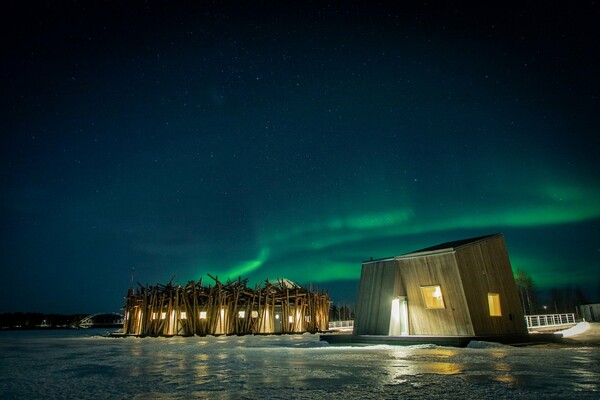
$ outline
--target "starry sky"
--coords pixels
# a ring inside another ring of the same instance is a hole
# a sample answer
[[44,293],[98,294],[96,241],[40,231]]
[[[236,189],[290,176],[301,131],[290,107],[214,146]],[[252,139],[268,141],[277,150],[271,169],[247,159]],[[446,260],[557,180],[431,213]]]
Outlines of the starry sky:
[[513,268],[527,271],[541,290],[566,284],[581,285],[592,299],[598,297],[600,284],[599,78],[598,5],[581,1],[577,6],[522,2],[495,8],[419,3],[392,6],[378,2],[310,3],[294,6],[265,3],[243,6],[222,6],[220,2],[181,6],[147,2],[34,2],[4,7],[1,24],[2,61],[1,120],[1,271],[0,312],[27,311],[73,313],[118,311],[131,281],[150,284],[196,280],[209,274],[222,278],[248,277],[252,283],[282,277],[329,292],[335,302],[353,304],[362,260],[396,255],[447,241],[500,232],[504,232]]

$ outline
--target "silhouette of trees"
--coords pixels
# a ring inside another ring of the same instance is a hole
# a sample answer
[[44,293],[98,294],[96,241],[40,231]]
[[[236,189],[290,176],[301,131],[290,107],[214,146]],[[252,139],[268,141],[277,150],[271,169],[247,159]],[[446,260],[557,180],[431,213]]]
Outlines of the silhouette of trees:
[[554,287],[549,290],[549,311],[556,313],[570,313],[575,312],[576,306],[590,303],[587,296],[580,286],[573,286],[572,284],[568,284],[560,288]]
[[350,305],[342,304],[337,305],[332,305],[330,309],[330,321],[341,321],[350,320],[355,318],[355,314],[354,307]]
[[538,314],[537,297],[537,291],[534,282],[532,278],[525,270],[520,269],[516,271],[515,278],[515,282],[517,286],[522,306],[525,314],[527,315]]

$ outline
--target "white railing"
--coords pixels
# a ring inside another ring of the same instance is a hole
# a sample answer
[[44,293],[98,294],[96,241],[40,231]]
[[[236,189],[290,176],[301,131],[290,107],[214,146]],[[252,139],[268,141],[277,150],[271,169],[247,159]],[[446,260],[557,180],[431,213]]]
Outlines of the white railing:
[[353,329],[354,325],[354,320],[346,320],[342,321],[330,321],[328,326],[330,331],[331,330],[349,330]]
[[575,313],[566,313],[564,314],[557,314],[535,315],[526,315],[525,317],[528,329],[538,328],[559,326],[564,325],[570,325],[575,324]]

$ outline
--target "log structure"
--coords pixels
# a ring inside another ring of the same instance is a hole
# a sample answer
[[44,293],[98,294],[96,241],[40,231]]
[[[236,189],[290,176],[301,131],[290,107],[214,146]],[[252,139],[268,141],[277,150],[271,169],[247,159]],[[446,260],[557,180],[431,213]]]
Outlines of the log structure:
[[123,333],[131,335],[152,336],[232,335],[318,332],[326,330],[328,326],[330,301],[326,293],[310,291],[282,278],[273,284],[267,280],[253,289],[249,288],[247,279],[228,280],[226,284],[209,275],[214,285],[204,286],[201,278],[198,282],[190,281],[186,286],[174,285],[171,280],[167,285],[145,286],[139,285],[129,290],[126,299]]

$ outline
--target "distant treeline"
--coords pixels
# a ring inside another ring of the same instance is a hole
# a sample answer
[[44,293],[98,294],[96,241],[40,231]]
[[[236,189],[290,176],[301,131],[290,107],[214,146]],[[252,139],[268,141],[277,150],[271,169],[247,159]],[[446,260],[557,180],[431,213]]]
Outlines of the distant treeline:
[[64,315],[60,314],[49,314],[26,312],[17,312],[13,313],[4,313],[0,314],[0,329],[31,329],[70,328],[75,327],[80,320],[87,316],[87,314]]
[[576,306],[593,303],[600,300],[600,283],[598,287],[598,294],[597,299],[591,298],[587,295],[581,287],[577,285],[567,284],[561,287],[552,287],[546,293],[542,293],[537,287],[532,277],[526,272],[522,270],[516,270],[515,279],[524,311],[526,315],[561,313],[576,313]]
[[344,304],[340,304],[336,305],[335,304],[330,307],[329,312],[329,321],[338,321],[353,320],[355,317],[355,311],[353,305]]

